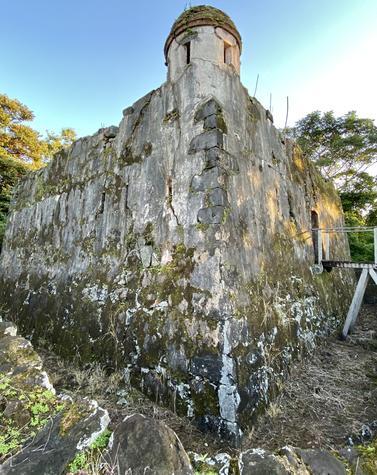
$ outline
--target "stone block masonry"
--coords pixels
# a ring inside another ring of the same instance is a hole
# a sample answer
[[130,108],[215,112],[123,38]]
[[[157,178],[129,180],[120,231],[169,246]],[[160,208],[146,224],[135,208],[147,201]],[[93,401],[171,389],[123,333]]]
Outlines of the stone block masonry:
[[[25,178],[16,190],[0,262],[0,299],[27,337],[48,341],[63,356],[84,361],[100,360],[110,367],[124,368],[126,378],[154,399],[195,420],[205,430],[212,430],[236,444],[277,391],[290,363],[298,353],[314,348],[315,337],[337,328],[350,300],[350,275],[341,271],[313,276],[314,252],[311,234],[311,211],[316,210],[322,227],[339,226],[344,222],[340,202],[332,186],[324,181],[296,147],[277,131],[256,99],[250,98],[239,78],[240,41],[234,32],[233,64],[224,63],[224,40],[234,29],[222,12],[189,27],[171,39],[167,49],[168,81],[125,110],[119,127],[110,127],[77,141],[70,149],[57,155],[47,167]],[[184,63],[185,41],[181,41],[188,32],[191,36],[190,63]],[[341,259],[348,256],[348,243],[340,239],[335,247]]]

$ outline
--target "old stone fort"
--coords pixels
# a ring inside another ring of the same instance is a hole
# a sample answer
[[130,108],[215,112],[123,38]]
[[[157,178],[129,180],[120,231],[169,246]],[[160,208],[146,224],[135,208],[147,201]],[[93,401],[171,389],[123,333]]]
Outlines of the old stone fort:
[[[17,188],[1,257],[0,298],[23,333],[34,340],[48,341],[62,357],[101,362],[109,368],[122,368],[126,379],[156,400],[193,420],[201,427],[237,443],[276,392],[294,357],[313,348],[317,337],[335,329],[344,317],[351,298],[350,274],[343,270],[315,274],[317,244],[311,228],[343,226],[343,217],[339,199],[332,186],[324,180],[296,146],[274,127],[271,114],[244,88],[240,80],[241,35],[227,14],[208,6],[189,8],[175,21],[164,48],[168,71],[167,82],[124,110],[119,127],[112,126],[75,142],[70,149],[60,152],[47,167],[26,177]],[[338,259],[348,259],[347,240],[339,234],[335,247]]]

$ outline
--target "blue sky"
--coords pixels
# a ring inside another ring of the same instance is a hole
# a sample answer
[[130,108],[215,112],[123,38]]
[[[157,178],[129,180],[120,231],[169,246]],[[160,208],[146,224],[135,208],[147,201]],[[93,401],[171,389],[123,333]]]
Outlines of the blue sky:
[[[102,126],[117,125],[122,117],[122,110],[139,98],[165,81],[166,75],[163,54],[163,45],[173,22],[189,2],[185,0],[109,0],[105,1],[93,0],[0,0],[2,19],[0,31],[1,56],[0,67],[0,92],[19,99],[33,110],[36,117],[32,125],[43,133],[46,129],[58,131],[63,127],[73,127],[79,136],[91,134]],[[377,31],[377,0],[211,0],[206,3],[224,10],[235,22],[243,38],[241,79],[252,95],[258,73],[259,83],[256,96],[268,109],[271,95],[276,126],[284,126],[287,95],[290,103],[289,124],[313,110],[334,110],[338,115],[353,109],[361,116],[377,118],[377,75],[376,71]],[[192,1],[192,6],[203,3]]]

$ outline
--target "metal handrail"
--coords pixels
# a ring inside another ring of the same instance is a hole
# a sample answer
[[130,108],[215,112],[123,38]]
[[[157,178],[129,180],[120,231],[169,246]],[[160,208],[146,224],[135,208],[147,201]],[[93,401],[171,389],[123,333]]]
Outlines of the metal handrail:
[[[331,268],[333,267],[356,268],[360,269],[361,273],[353,297],[344,325],[342,332],[342,337],[346,338],[348,334],[354,327],[361,306],[369,278],[377,285],[377,227],[373,226],[343,226],[345,227],[323,228],[312,228],[312,233],[317,232],[317,261],[319,265],[313,267],[317,273],[322,273],[324,265]],[[345,233],[353,233],[355,232],[373,232],[374,236],[374,263],[360,263],[342,261],[330,260],[330,234]],[[323,242],[323,236],[325,241],[325,246],[324,257],[322,248]]]
[[340,232],[346,232],[344,233],[351,232],[368,232],[377,228],[376,226],[346,226],[342,227],[324,228],[312,228],[312,231],[316,231],[331,232],[335,231]]
[[[319,265],[323,260],[328,261],[330,260],[330,233],[341,233],[368,232],[373,232],[374,236],[374,263],[377,264],[377,226],[343,226],[345,227],[321,228],[312,228],[312,232],[317,232],[317,254],[316,258]],[[323,236],[325,239],[325,254],[323,257]]]

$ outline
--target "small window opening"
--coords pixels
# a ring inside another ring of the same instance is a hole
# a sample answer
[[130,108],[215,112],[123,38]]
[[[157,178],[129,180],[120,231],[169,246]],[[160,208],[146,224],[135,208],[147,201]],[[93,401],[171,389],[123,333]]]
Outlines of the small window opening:
[[187,42],[184,46],[185,46],[186,52],[186,64],[190,64],[191,56],[191,42]]
[[224,63],[227,64],[232,64],[232,47],[228,43],[224,42]]

